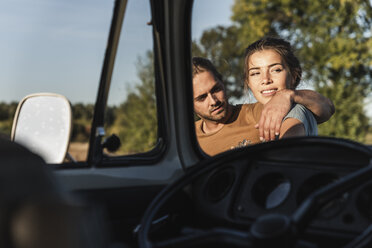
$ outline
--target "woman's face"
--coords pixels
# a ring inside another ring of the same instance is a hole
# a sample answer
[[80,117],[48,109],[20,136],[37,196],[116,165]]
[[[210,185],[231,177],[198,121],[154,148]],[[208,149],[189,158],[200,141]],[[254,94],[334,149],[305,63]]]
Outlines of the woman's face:
[[286,65],[279,54],[274,50],[270,49],[255,52],[249,57],[248,66],[248,85],[253,94],[259,103],[265,104],[274,96],[277,91],[284,89],[290,88],[294,81]]

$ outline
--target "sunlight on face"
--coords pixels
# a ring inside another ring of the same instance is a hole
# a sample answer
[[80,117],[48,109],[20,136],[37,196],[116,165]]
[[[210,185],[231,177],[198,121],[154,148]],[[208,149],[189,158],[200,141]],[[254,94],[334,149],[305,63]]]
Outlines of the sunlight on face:
[[206,71],[196,75],[193,79],[194,105],[194,110],[197,115],[204,120],[215,121],[219,121],[225,118],[227,111],[227,103],[223,83],[216,81],[211,72]]
[[248,85],[250,89],[255,97],[257,101],[263,104],[267,103],[276,92],[283,89],[290,88],[291,82],[293,81],[289,71],[286,65],[279,54],[275,50],[269,49],[271,50],[264,50],[253,53],[249,58],[248,69]]

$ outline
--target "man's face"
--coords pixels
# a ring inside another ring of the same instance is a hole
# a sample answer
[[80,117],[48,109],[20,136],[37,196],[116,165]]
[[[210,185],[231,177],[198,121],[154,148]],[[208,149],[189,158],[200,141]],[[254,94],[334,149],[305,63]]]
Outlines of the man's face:
[[193,85],[194,107],[194,111],[199,117],[205,121],[223,122],[227,114],[228,103],[225,94],[224,87],[222,82],[216,81],[211,72],[206,71],[198,74],[193,78]]

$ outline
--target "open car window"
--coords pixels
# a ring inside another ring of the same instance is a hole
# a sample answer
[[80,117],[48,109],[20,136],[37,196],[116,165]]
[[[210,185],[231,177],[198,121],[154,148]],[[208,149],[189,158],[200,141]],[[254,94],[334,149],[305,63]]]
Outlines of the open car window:
[[115,65],[112,78],[106,111],[105,124],[105,130],[108,136],[114,134],[118,136],[121,142],[121,145],[116,152],[105,151],[109,156],[130,155],[147,152],[154,148],[158,139],[158,126],[155,90],[154,60],[151,17],[150,1],[142,0],[140,1],[128,1],[125,12],[124,20],[121,32],[121,36],[117,52]]
[[1,110],[0,131],[2,136],[9,138],[16,106],[26,95],[41,92],[51,92],[63,95],[72,103],[73,125],[69,151],[74,158],[79,161],[85,161],[87,152],[94,107],[100,75],[114,3],[113,1],[95,1],[91,2],[81,1],[2,1],[1,6],[1,19],[0,29],[3,38],[0,42],[3,51],[0,62],[3,69],[0,78],[0,94]]
[[[361,1],[357,3],[350,1],[332,1],[292,2],[276,0],[267,2],[247,1],[241,0],[231,1],[221,2],[195,1],[193,6],[192,25],[192,57],[201,57],[209,59],[215,66],[222,77],[226,92],[226,97],[231,105],[249,104],[257,101],[251,92],[246,90],[244,72],[244,53],[249,44],[265,37],[279,37],[289,42],[293,47],[302,67],[302,78],[297,89],[307,89],[314,90],[333,101],[336,111],[328,121],[318,125],[318,135],[349,139],[366,144],[372,145],[372,135],[371,122],[372,116],[371,93],[372,53],[370,48],[372,40],[371,25],[371,1]],[[247,138],[243,138],[235,144],[229,144],[226,150],[262,142]],[[203,130],[204,126],[196,121],[197,134],[202,150],[206,142]],[[197,120],[203,111],[193,99]],[[211,112],[204,112],[208,116],[213,117]],[[214,111],[213,106],[205,111]],[[219,13],[214,15],[208,15],[204,13]],[[213,147],[218,145],[214,140]],[[223,143],[227,143],[227,139],[223,139]],[[256,121],[257,117],[251,120]]]
[[[63,95],[70,101],[72,109],[72,129],[67,161],[83,162],[87,160],[92,123],[102,69],[114,7],[115,1],[63,1],[38,1],[31,3],[25,1],[21,4],[11,1],[4,1],[0,10],[3,21],[0,28],[4,38],[0,41],[4,51],[0,61],[3,72],[0,77],[0,135],[9,139],[17,105],[26,95],[42,92],[49,92]],[[121,147],[115,151],[103,150],[107,156],[130,155],[147,152],[154,148],[158,139],[158,128],[153,61],[153,50],[150,2],[142,0],[140,1],[128,1],[120,38],[105,115],[105,139],[114,133],[121,141]]]

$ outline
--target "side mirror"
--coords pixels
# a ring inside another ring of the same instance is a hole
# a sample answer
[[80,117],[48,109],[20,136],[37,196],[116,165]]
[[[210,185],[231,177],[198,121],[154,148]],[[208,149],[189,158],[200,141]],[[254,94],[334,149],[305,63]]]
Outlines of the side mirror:
[[43,158],[48,163],[62,163],[65,158],[69,144],[71,132],[72,113],[70,103],[64,96],[51,93],[39,93],[26,96],[18,105],[14,119],[12,128],[11,139],[16,142],[26,147]]

